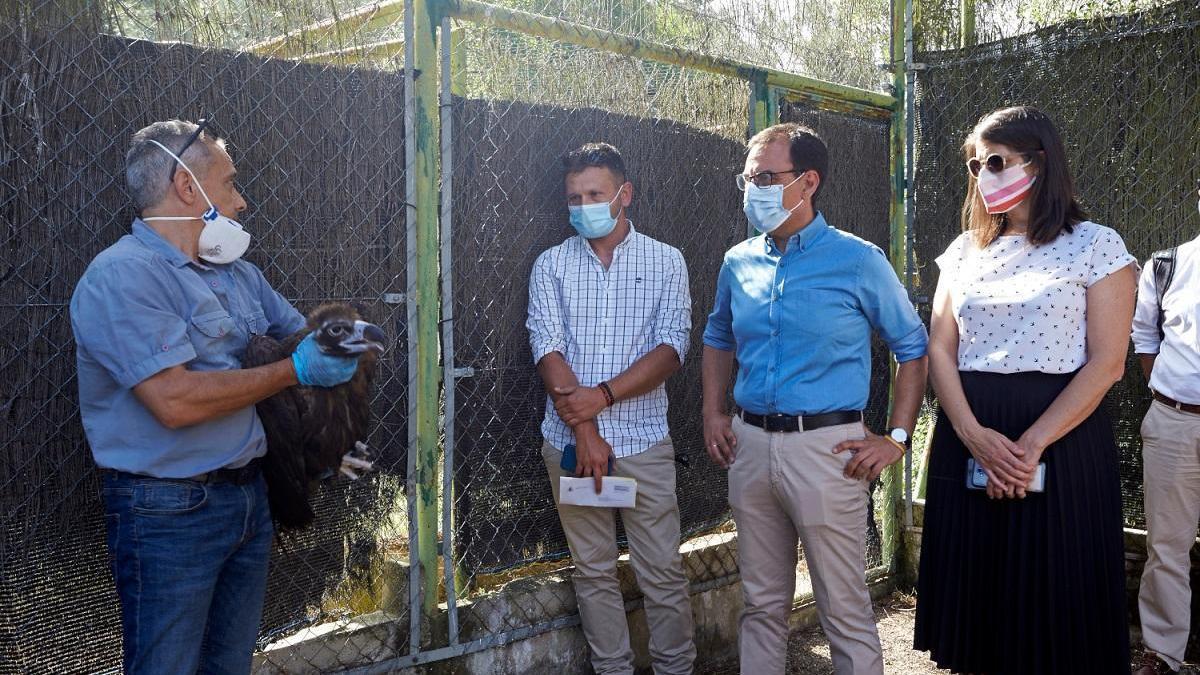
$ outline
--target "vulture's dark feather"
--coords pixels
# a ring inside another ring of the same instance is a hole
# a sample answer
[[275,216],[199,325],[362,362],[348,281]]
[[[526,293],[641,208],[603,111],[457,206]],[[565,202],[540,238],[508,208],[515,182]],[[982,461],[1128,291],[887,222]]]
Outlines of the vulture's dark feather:
[[361,321],[356,311],[348,305],[330,302],[309,314],[306,328],[280,341],[267,336],[252,336],[243,357],[243,366],[249,368],[268,364],[290,357],[300,342],[311,332],[317,331],[316,340],[323,352],[354,356],[359,359],[358,369],[350,382],[331,388],[292,386],[258,403],[257,410],[266,434],[267,450],[263,466],[272,516],[282,530],[302,528],[312,523],[315,515],[309,500],[311,483],[337,475],[344,455],[354,449],[356,442],[366,439],[370,423],[370,399],[377,363],[377,354],[384,348],[382,332],[376,327]]

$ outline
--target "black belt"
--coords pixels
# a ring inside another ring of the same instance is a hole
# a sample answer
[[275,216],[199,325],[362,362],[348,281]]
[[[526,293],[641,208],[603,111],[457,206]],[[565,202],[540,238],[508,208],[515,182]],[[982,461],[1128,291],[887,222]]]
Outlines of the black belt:
[[741,417],[746,423],[759,427],[769,432],[788,432],[809,431],[825,427],[854,423],[862,423],[862,411],[838,411],[814,415],[798,416],[779,414],[760,415],[746,411],[741,411]]
[[[244,485],[254,482],[261,472],[261,458],[255,458],[245,465],[237,468],[223,468],[186,478],[178,479],[162,479],[166,480],[187,480],[206,484],[223,483],[230,483],[238,485]],[[118,475],[136,478],[153,478],[153,477],[140,474],[114,470],[113,473]]]

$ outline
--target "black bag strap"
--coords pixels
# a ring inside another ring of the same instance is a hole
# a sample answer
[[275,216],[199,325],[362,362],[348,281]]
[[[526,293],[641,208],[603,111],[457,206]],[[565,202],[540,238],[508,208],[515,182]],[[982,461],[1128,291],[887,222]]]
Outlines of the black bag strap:
[[1153,271],[1158,307],[1158,329],[1161,340],[1165,335],[1163,329],[1163,299],[1172,282],[1174,276],[1177,247],[1155,252],[1152,256]]

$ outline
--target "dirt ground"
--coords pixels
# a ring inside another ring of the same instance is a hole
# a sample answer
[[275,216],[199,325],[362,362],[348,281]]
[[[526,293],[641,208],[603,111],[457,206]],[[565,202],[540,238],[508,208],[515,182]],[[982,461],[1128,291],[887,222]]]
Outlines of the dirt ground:
[[[879,601],[874,605],[879,634],[883,649],[885,672],[901,675],[921,675],[948,672],[938,670],[925,654],[912,650],[912,640],[915,605],[915,597],[902,594],[895,594]],[[834,673],[828,644],[820,627],[794,631],[789,639],[787,672],[808,675],[823,675]],[[738,663],[735,657],[728,660],[706,664],[697,669],[698,675],[732,675],[738,673]]]
[[[915,597],[899,593],[882,599],[875,604],[875,612],[883,651],[885,672],[891,675],[922,675],[947,672],[936,668],[925,653],[917,652],[912,649]],[[834,673],[828,644],[820,627],[794,631],[789,639],[787,672],[808,675],[825,675]],[[697,670],[698,675],[733,675],[738,673],[738,660],[734,657],[727,660],[701,665]],[[1179,675],[1200,675],[1200,668],[1193,664],[1185,664]],[[1140,663],[1141,651],[1137,647],[1133,650],[1134,664]]]

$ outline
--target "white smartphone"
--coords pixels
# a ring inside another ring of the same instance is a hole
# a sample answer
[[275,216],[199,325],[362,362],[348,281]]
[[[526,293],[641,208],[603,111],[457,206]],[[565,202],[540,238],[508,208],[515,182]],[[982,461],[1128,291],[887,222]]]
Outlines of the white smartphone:
[[[986,471],[972,457],[967,460],[966,488],[978,490],[986,489],[988,478]],[[1045,487],[1045,479],[1046,467],[1045,463],[1039,463],[1034,475],[1026,489],[1030,492],[1043,492]]]

